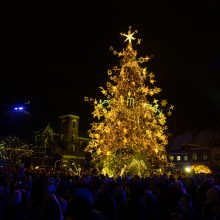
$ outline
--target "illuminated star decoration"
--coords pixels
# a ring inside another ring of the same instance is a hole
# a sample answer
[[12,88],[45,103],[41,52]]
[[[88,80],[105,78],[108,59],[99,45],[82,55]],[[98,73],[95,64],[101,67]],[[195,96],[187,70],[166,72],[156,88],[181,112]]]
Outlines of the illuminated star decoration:
[[168,103],[167,100],[163,100],[162,99],[161,104],[163,107],[167,106]]
[[131,44],[131,41],[137,39],[132,36],[136,33],[137,33],[137,30],[136,30],[133,32],[131,32],[131,26],[129,26],[128,34],[122,33],[121,34],[121,35],[126,37],[125,41],[123,42],[129,41],[129,44]]

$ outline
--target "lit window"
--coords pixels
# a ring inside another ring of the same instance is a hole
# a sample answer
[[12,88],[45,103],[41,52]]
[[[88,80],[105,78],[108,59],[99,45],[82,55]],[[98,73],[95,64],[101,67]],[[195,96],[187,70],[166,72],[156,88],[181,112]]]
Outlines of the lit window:
[[192,159],[195,161],[197,161],[198,157],[197,159],[197,153],[193,153],[192,155]]
[[184,155],[184,161],[187,161],[188,160],[188,156],[186,155]]
[[181,156],[177,156],[176,158],[178,162],[179,161],[181,160]]
[[203,153],[203,159],[206,160],[208,159],[208,157],[207,153]]
[[170,161],[173,161],[174,160],[174,156],[170,156]]

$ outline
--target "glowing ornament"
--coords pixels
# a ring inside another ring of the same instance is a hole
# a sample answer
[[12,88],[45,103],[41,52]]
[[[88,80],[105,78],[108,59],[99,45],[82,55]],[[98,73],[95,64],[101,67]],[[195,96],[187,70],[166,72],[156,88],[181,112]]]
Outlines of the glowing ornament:
[[129,43],[130,45],[132,41],[133,40],[137,39],[132,36],[136,33],[137,33],[137,30],[131,33],[131,27],[130,25],[128,32],[128,34],[122,33],[121,34],[121,35],[126,37],[125,42],[128,41]]
[[106,153],[107,156],[110,156],[111,154],[110,150],[109,152],[108,150]]
[[161,106],[165,107],[165,105],[166,107],[168,103],[167,100],[162,100],[161,102]]
[[152,73],[150,73],[149,76],[151,79],[155,77],[156,76]]
[[156,81],[152,79],[150,81],[151,84],[154,84]]
[[127,129],[125,127],[123,130],[124,135],[125,134],[127,133]]

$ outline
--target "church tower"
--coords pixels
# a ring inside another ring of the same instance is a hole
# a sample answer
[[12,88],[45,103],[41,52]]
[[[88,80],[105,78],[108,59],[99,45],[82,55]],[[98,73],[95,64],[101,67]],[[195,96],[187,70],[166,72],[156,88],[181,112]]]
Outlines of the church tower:
[[70,156],[75,154],[78,149],[77,148],[78,144],[79,146],[79,133],[78,135],[79,129],[79,116],[72,115],[68,114],[69,115],[64,115],[59,117],[61,121],[61,129],[60,134],[62,145],[63,151],[63,155],[68,155]]

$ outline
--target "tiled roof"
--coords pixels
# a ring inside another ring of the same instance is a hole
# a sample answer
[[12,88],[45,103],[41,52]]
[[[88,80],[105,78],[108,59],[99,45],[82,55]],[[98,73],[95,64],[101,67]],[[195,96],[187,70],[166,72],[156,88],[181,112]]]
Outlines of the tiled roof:
[[169,146],[170,149],[178,149],[185,145],[189,145],[187,144],[198,146],[205,146],[214,147],[219,146],[220,148],[220,130],[214,129],[205,129],[201,130],[189,130],[182,134],[180,134],[173,138],[174,139],[170,141]]

